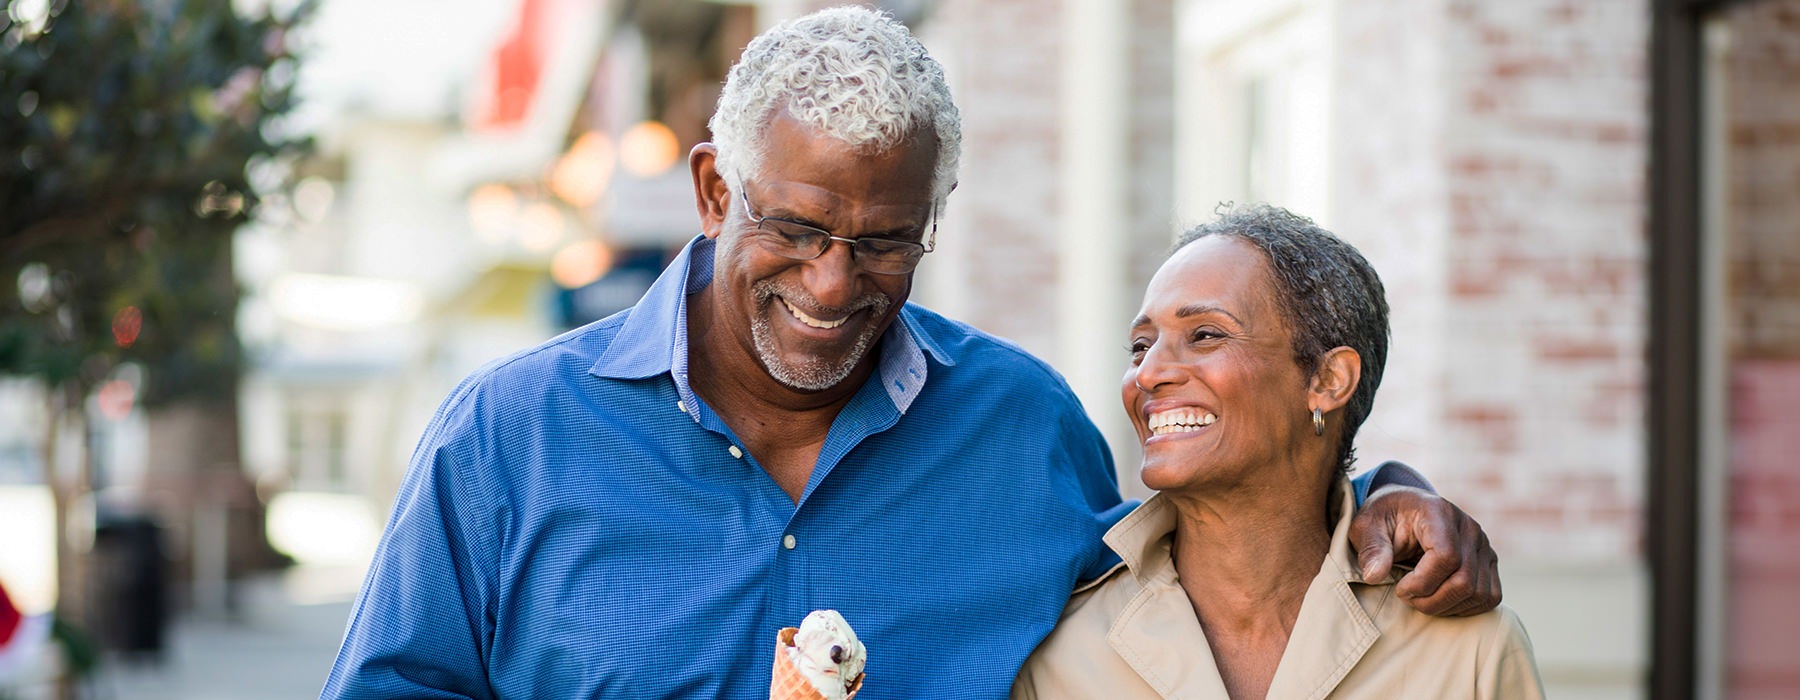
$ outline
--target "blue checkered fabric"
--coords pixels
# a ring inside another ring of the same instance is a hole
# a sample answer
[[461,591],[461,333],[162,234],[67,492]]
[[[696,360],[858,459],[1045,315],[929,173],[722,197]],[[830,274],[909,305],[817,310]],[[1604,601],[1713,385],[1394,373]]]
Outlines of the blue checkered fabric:
[[869,647],[868,680],[859,698],[1004,698],[1019,665],[1056,622],[1072,586],[1117,562],[1099,536],[1132,505],[1120,501],[1108,448],[1061,376],[1016,346],[909,304],[880,343],[880,368],[836,418],[800,502],[791,501],[687,383],[686,295],[711,283],[712,244],[701,237],[686,247],[636,307],[494,363],[467,378],[442,405],[416,450],[323,694],[326,698],[766,698],[776,631],[823,607],[840,610]]

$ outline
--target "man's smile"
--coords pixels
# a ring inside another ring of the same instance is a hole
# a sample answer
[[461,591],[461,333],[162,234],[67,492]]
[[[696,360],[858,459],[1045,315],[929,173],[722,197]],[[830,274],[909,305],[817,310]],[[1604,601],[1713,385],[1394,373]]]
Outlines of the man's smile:
[[810,327],[821,329],[833,329],[843,325],[850,317],[850,312],[834,320],[823,320],[808,314],[784,297],[778,297],[789,313],[802,323]]

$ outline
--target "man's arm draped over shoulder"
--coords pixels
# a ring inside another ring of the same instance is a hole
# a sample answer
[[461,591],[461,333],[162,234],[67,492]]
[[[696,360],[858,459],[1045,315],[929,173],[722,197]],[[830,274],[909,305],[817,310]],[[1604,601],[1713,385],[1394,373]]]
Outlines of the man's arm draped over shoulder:
[[1419,611],[1438,616],[1471,616],[1494,609],[1502,599],[1497,556],[1480,524],[1449,501],[1438,496],[1424,477],[1402,463],[1389,461],[1358,480],[1359,511],[1352,523],[1351,542],[1356,545],[1366,581],[1384,580],[1395,563],[1416,559],[1416,568],[1397,579],[1396,590],[1400,598]]

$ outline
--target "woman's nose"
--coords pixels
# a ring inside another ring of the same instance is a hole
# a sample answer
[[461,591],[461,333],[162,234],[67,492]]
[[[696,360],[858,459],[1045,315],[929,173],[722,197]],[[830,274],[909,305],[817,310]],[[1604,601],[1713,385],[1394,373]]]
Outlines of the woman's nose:
[[1176,358],[1172,357],[1173,349],[1163,342],[1152,343],[1140,359],[1133,380],[1139,389],[1146,392],[1152,392],[1160,386],[1176,382],[1181,376]]

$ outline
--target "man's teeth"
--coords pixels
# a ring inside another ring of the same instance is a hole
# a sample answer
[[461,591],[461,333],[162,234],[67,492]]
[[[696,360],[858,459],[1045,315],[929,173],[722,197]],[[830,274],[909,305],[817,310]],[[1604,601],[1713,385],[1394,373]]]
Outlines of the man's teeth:
[[809,315],[784,299],[782,301],[788,311],[796,318],[808,326],[821,329],[831,329],[841,326],[848,320],[848,316],[832,321],[823,321]]
[[1217,421],[1217,417],[1214,413],[1188,408],[1156,412],[1149,417],[1149,427],[1154,435],[1196,431]]

